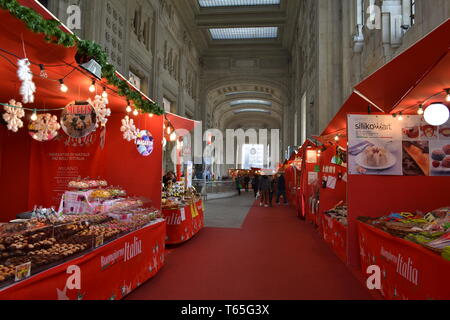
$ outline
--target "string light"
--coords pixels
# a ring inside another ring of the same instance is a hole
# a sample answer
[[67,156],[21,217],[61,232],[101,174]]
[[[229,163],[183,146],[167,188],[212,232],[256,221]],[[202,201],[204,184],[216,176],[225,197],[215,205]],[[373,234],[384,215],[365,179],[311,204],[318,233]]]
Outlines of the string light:
[[149,117],[151,118],[155,115],[153,113],[149,113]]
[[129,113],[133,110],[132,109],[130,105],[130,103],[128,100],[127,103],[126,112]]
[[418,111],[416,112],[420,115],[423,115],[424,114],[423,105],[420,105]]
[[133,112],[134,117],[135,116],[139,116],[137,115],[139,114],[137,109],[136,108]]
[[446,101],[449,102],[450,102],[450,89],[445,89],[446,95]]
[[61,85],[60,88],[61,91],[65,93],[68,92],[68,87],[64,84],[64,80],[62,79],[59,80],[59,81]]
[[172,132],[172,134],[170,134],[170,141],[175,141],[177,137],[175,132]]
[[336,135],[334,139],[335,141],[339,141],[339,135]]
[[35,109],[30,119],[33,121],[36,121],[38,117],[37,116],[36,110]]
[[48,75],[45,69],[43,64],[41,64],[39,65],[40,69],[40,77],[44,78],[45,79],[49,78],[48,77]]
[[103,98],[107,98],[108,96],[108,94],[106,90],[106,87],[103,87],[103,91],[102,96]]
[[425,109],[424,115],[425,121],[429,124],[433,126],[438,126],[442,125],[447,122],[450,116],[450,114],[449,110],[447,106],[441,103],[434,103],[429,106]]
[[90,87],[89,86],[89,90],[91,93],[95,92],[96,87],[95,86],[95,80],[92,80],[92,83]]
[[398,119],[399,121],[403,121],[403,116],[401,112],[400,113]]

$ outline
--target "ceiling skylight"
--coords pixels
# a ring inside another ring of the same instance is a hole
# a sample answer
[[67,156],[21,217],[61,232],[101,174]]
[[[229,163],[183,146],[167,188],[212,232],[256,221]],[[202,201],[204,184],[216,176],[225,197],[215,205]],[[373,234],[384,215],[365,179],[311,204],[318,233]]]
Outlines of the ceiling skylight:
[[247,6],[253,6],[274,5],[278,5],[280,4],[280,0],[198,0],[200,7],[224,7]]
[[234,114],[247,113],[260,113],[271,114],[271,112],[267,110],[262,109],[250,108],[248,109],[242,109],[234,111]]
[[250,99],[243,99],[241,100],[236,100],[231,102],[230,105],[232,106],[236,106],[245,104],[262,105],[268,106],[272,106],[272,102],[266,100]]
[[278,27],[252,27],[250,28],[229,28],[209,29],[213,40],[234,40],[257,39],[274,39],[278,37]]

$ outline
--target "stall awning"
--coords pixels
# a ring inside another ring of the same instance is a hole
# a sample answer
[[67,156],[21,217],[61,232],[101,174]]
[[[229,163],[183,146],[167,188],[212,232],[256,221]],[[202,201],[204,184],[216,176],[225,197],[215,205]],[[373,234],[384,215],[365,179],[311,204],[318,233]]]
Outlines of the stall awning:
[[428,75],[430,71],[436,68],[447,56],[450,46],[450,19],[449,19],[422,39],[374,73],[355,87],[355,90],[360,93],[376,106],[389,113]]
[[[0,19],[2,27],[2,39],[0,43],[0,66],[3,78],[9,80],[4,82],[0,91],[0,102],[5,103],[12,99],[22,101],[19,91],[21,83],[17,75],[17,60],[27,58],[33,63],[30,68],[34,75],[33,80],[36,85],[35,102],[24,106],[28,108],[45,109],[63,108],[69,101],[85,100],[103,92],[103,87],[107,87],[109,106],[113,112],[125,112],[127,101],[125,97],[119,95],[115,87],[107,84],[105,79],[97,83],[96,92],[92,93],[88,90],[92,83],[93,76],[80,67],[75,61],[76,47],[67,48],[61,45],[51,44],[45,41],[44,35],[34,33],[20,20],[12,16],[7,10],[0,10]],[[54,19],[54,16],[35,0],[19,0],[20,4],[31,8],[47,19]],[[64,79],[64,83],[70,90],[66,93],[61,93],[59,79]],[[48,78],[44,79],[40,77],[40,64],[44,65]],[[64,31],[71,32],[64,26],[60,26]],[[141,96],[150,101],[143,93],[139,92]],[[118,72],[117,77],[124,79]],[[135,88],[130,84],[130,88]]]
[[166,117],[170,122],[174,128],[175,130],[184,129],[188,131],[189,132],[193,131],[197,126],[201,125],[201,121],[197,121],[182,117],[178,115],[171,113],[166,113]]

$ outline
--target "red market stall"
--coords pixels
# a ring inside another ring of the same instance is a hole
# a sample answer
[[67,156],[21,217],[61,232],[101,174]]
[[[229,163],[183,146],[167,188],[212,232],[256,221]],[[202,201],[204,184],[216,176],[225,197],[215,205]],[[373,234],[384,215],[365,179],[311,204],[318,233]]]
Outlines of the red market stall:
[[[1,186],[0,199],[2,206],[0,221],[5,222],[15,219],[17,214],[32,211],[34,206],[58,207],[69,183],[85,177],[106,179],[110,186],[119,186],[147,209],[139,208],[142,212],[159,211],[161,207],[163,117],[138,111],[140,106],[148,105],[149,99],[130,84],[118,73],[108,74],[109,80],[96,78],[77,62],[78,47],[49,43],[43,34],[33,33],[24,23],[5,10],[0,10],[2,33],[0,67],[2,71],[0,98],[5,123],[0,124],[0,175]],[[0,283],[11,276],[11,272],[16,272],[16,283],[4,282],[8,285],[0,290],[0,299],[40,299],[77,298],[96,299],[121,298],[154,275],[164,263],[164,242],[166,235],[166,222],[162,219],[157,219],[124,232],[108,227],[120,236],[103,235],[92,238],[95,243],[64,242],[60,247],[72,249],[60,254],[52,251],[52,260],[38,256],[49,256],[59,238],[67,240],[63,235],[45,239],[30,239],[31,235],[45,237],[47,232],[35,233],[38,228],[3,239],[2,231],[13,232],[10,224],[0,225],[2,259],[9,263],[14,259],[23,260],[23,255],[13,256],[2,249],[19,238],[29,243],[26,248],[40,261],[39,268],[25,262],[27,270],[10,263],[0,269]],[[74,265],[81,274],[82,291],[77,291],[68,285],[66,269]],[[54,19],[37,1],[23,0],[21,4],[33,8],[46,19]],[[91,233],[88,221],[67,224],[67,229]],[[71,33],[62,25],[62,33],[55,32],[56,41],[66,42]],[[17,226],[34,223],[43,225],[34,218],[28,223],[21,222]],[[33,252],[41,242],[45,249]],[[37,16],[32,13],[29,18],[32,24]],[[66,236],[74,241],[73,233]],[[26,9],[19,9],[21,13],[27,14]],[[110,83],[112,78],[119,87]],[[124,94],[132,96],[131,102]],[[17,7],[11,2],[12,10]],[[127,211],[124,216],[132,215]]]
[[199,194],[192,186],[192,176],[193,172],[192,163],[192,141],[195,135],[194,131],[201,123],[169,113],[166,114],[167,123],[164,128],[165,130],[170,126],[173,131],[172,135],[176,135],[176,144],[171,152],[176,152],[176,161],[178,181],[175,187],[163,192],[163,208],[162,213],[167,222],[167,229],[166,244],[171,245],[180,244],[189,240],[199,232],[204,226],[204,206]]
[[[319,139],[325,144],[334,138],[346,144],[348,159],[346,192],[348,223],[346,249],[348,264],[351,269],[358,269],[364,280],[368,277],[366,271],[368,266],[375,265],[382,267],[382,288],[379,292],[387,299],[450,299],[448,292],[448,261],[439,255],[443,248],[436,253],[411,241],[422,241],[422,236],[445,247],[446,242],[445,220],[450,210],[435,210],[449,205],[447,187],[450,175],[446,170],[446,152],[450,147],[450,121],[430,126],[433,118],[427,117],[427,109],[434,104],[444,105],[448,110],[447,90],[450,86],[448,75],[450,71],[450,59],[448,55],[450,40],[445,36],[450,30],[450,21],[447,21],[425,38],[390,62],[356,87],[355,91],[332,121]],[[342,228],[327,217],[322,220],[324,238],[331,243],[335,241],[336,229]],[[321,194],[321,211],[326,212],[326,207],[335,205],[334,195],[338,194]],[[362,216],[380,223],[380,228],[358,221]],[[427,228],[435,228],[445,235],[435,240]],[[398,229],[403,232],[399,237],[388,233]],[[412,229],[410,223],[414,223],[417,229]]]

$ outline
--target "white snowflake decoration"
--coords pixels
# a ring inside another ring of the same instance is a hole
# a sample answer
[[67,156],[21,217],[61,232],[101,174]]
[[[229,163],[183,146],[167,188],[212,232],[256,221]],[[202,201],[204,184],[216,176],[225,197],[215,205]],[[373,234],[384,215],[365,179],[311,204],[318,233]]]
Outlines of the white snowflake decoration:
[[23,60],[18,60],[18,64],[19,68],[18,69],[17,74],[22,83],[20,90],[20,94],[22,95],[22,102],[26,104],[27,103],[34,103],[34,94],[36,90],[36,86],[33,81],[33,75],[29,67],[30,63],[28,59],[21,59]]
[[58,131],[61,127],[56,116],[46,113],[48,114],[44,114],[38,115],[37,121],[34,121],[34,127],[37,132],[34,134],[33,138],[39,141],[46,141],[50,140],[56,136]]
[[12,131],[14,132],[18,132],[18,128],[19,129],[23,127],[23,121],[21,120],[25,115],[25,113],[20,102],[16,102],[15,100],[10,100],[8,104],[15,107],[4,106],[5,114],[3,114],[3,118],[7,123],[7,128]]
[[108,99],[103,97],[99,95],[96,95],[94,101],[89,100],[89,101],[94,107],[97,116],[97,120],[96,127],[98,128],[100,123],[101,126],[105,126],[108,121],[108,118],[111,114],[111,109],[107,108],[107,104],[109,103]]
[[135,140],[139,132],[134,123],[134,120],[129,118],[127,115],[122,121],[121,132],[123,132],[123,138],[129,142]]

